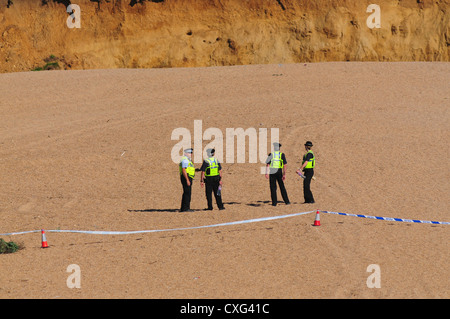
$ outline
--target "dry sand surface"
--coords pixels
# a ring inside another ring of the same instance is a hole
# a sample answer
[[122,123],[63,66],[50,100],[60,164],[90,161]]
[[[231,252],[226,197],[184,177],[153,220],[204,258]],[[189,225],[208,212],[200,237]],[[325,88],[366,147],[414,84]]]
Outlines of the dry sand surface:
[[[450,184],[449,151],[450,63],[335,63],[264,65],[167,69],[134,69],[26,72],[0,75],[0,233],[45,229],[124,231],[190,227],[319,210],[448,222]],[[14,254],[0,255],[0,298],[433,298],[449,298],[449,226],[376,220],[321,213],[321,227],[313,227],[314,214],[261,222],[210,228],[127,235],[95,235],[71,233],[46,233],[50,248],[42,250],[40,233],[3,236],[6,241],[22,242],[25,248]],[[178,141],[171,140],[172,130],[183,127],[193,132],[194,120],[202,120],[203,130],[215,127],[225,132],[226,128],[278,128],[288,163],[286,186],[292,205],[270,206],[269,182],[260,173],[261,163],[223,163],[225,211],[204,211],[206,199],[197,177],[193,186],[192,213],[178,213],[182,192],[177,165],[171,160],[171,150]],[[317,204],[303,205],[302,185],[295,171],[299,166],[305,140],[312,140],[317,159],[316,180],[311,185]],[[81,288],[69,289],[66,284],[69,264],[78,264],[81,270]],[[380,265],[381,288],[367,288],[370,264]]]

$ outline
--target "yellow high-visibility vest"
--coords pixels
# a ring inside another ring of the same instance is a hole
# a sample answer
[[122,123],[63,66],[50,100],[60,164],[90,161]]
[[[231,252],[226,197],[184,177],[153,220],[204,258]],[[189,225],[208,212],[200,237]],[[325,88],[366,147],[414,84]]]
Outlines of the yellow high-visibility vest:
[[310,169],[315,167],[315,158],[314,153],[310,150],[304,155],[302,163],[302,166],[306,160],[306,157],[308,153],[311,153],[313,157],[311,158],[313,159],[310,159],[305,167],[305,169]]
[[278,151],[275,151],[272,156],[271,162],[270,163],[270,167],[272,168],[276,168],[278,169],[283,168],[284,164],[282,158],[282,152]]
[[[205,176],[215,176],[219,175],[219,167],[217,159],[216,159],[213,157],[206,159],[209,165],[207,169],[205,171]],[[209,173],[206,172],[210,171],[209,172]]]
[[194,178],[195,174],[195,169],[194,165],[191,160],[187,156],[183,156],[179,164],[179,171],[181,176],[182,174],[182,164],[183,160],[187,159],[189,163],[187,168],[185,168],[186,170],[187,175],[192,178]]

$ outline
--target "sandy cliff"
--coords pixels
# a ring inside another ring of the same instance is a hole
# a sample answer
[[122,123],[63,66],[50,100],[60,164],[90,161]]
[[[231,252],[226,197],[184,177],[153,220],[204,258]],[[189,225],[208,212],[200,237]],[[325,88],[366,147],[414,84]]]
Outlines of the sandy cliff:
[[[71,2],[81,7],[81,28],[69,28],[66,23],[68,16],[66,9],[69,0],[33,0],[16,1],[0,0],[0,72],[27,71],[53,63],[50,67],[69,69],[174,67],[331,61],[450,61],[450,0],[317,0],[313,1],[299,0],[163,0],[154,1],[102,0],[75,0]],[[366,21],[371,14],[366,8],[373,3],[380,6],[381,28],[368,28]]]

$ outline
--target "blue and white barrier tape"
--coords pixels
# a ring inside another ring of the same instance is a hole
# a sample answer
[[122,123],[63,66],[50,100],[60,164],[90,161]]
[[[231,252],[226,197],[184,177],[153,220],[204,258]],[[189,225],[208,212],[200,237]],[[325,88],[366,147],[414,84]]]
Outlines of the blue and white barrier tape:
[[[216,227],[234,225],[266,221],[279,219],[298,216],[308,214],[315,212],[314,210],[309,212],[304,212],[285,215],[276,216],[237,221],[217,224],[200,226],[166,229],[149,230],[133,231],[93,231],[71,230],[46,230],[46,232],[65,233],[79,233],[99,235],[118,235],[139,234],[144,233],[165,232],[169,231],[190,230],[196,229]],[[30,233],[39,232],[42,230],[35,230],[31,231],[27,231],[10,233],[0,234],[0,236],[6,236],[23,234]]]
[[[100,235],[121,235],[136,234],[149,233],[173,231],[188,230],[217,227],[234,225],[250,223],[280,219],[308,214],[312,213],[317,211],[310,211],[308,212],[304,212],[284,215],[252,219],[216,224],[190,227],[166,229],[131,231],[94,231],[72,230],[46,230],[46,232],[63,233],[78,233]],[[447,225],[450,224],[450,222],[430,221],[385,217],[357,214],[323,211],[318,211],[322,213],[357,217],[380,220],[404,222]],[[8,236],[39,232],[42,230],[33,230],[31,231],[26,231],[0,234],[0,236]]]
[[336,212],[322,211],[320,212],[326,213],[339,215],[348,216],[358,217],[371,219],[384,220],[388,221],[409,222],[416,223],[433,224],[437,224],[446,225],[450,224],[450,222],[429,221],[420,220],[412,219],[404,219],[400,218],[382,217],[376,216],[357,214],[353,214]]

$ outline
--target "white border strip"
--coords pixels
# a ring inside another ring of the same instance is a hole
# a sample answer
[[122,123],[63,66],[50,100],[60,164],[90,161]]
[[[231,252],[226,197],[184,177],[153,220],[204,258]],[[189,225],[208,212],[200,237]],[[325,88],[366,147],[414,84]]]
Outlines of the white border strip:
[[[250,223],[265,221],[280,219],[308,214],[315,212],[314,210],[309,212],[305,212],[283,215],[279,216],[265,217],[253,219],[237,221],[217,224],[200,226],[166,229],[149,230],[127,231],[96,231],[74,230],[46,230],[46,232],[63,233],[79,233],[99,235],[120,235],[137,234],[148,233],[163,232],[172,231],[189,230],[205,228],[218,227]],[[28,231],[9,233],[0,234],[0,236],[7,236],[24,234],[29,233],[39,232],[42,230],[35,230],[31,231]]]

